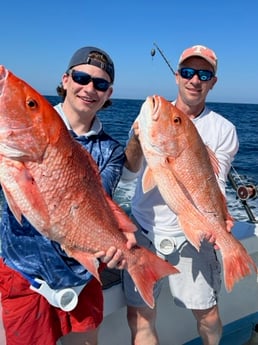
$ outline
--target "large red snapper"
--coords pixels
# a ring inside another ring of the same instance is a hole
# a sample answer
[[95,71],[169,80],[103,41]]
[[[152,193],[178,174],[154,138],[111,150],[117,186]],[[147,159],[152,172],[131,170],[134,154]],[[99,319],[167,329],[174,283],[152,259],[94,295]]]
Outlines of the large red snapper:
[[157,186],[164,200],[171,209],[177,214],[179,222],[187,238],[198,250],[204,237],[209,240],[214,239],[216,245],[220,248],[223,260],[225,285],[228,291],[232,290],[235,282],[252,273],[252,267],[257,270],[256,265],[240,242],[231,234],[230,230],[233,225],[233,220],[227,209],[226,200],[219,187],[215,173],[219,170],[218,162],[215,156],[204,144],[195,126],[188,116],[179,111],[175,106],[160,96],[147,97],[142,107],[139,115],[135,121],[135,125],[139,131],[139,138],[147,164],[143,177],[142,185],[144,193]]
[[0,66],[0,180],[5,196],[10,208],[19,222],[22,215],[43,235],[60,243],[68,255],[74,258],[83,265],[99,280],[98,268],[93,254],[98,251],[107,250],[111,245],[121,249],[127,262],[127,268],[143,298],[150,307],[154,307],[153,288],[156,281],[165,276],[178,272],[174,267],[144,248],[136,246],[129,251],[126,246],[126,238],[121,230],[129,232],[135,231],[135,226],[119,206],[112,201],[106,194],[102,186],[97,166],[90,154],[78,143],[71,137],[59,115],[43,96],[2,66]]

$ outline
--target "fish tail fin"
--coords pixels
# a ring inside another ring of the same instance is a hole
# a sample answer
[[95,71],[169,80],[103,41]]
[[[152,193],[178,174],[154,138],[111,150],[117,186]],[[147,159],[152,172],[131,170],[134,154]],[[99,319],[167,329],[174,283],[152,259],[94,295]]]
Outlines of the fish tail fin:
[[163,277],[180,272],[168,262],[163,260],[155,254],[146,249],[142,247],[141,248],[137,248],[140,249],[141,253],[138,258],[137,262],[137,266],[135,265],[132,267],[128,266],[128,271],[132,278],[138,291],[145,302],[150,308],[154,308],[155,304],[153,293],[153,289],[156,282]]
[[237,247],[234,246],[234,250],[223,253],[222,254],[223,259],[224,275],[225,287],[228,292],[232,291],[234,284],[238,281],[242,279],[251,274],[252,274],[253,269],[257,274],[258,270],[256,264],[244,247],[241,243],[236,240]]

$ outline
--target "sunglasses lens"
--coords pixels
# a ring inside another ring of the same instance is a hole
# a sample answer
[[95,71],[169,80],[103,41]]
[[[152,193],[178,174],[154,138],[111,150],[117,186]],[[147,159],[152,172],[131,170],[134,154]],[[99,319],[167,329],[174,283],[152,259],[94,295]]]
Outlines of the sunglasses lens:
[[91,80],[91,76],[89,74],[82,72],[74,70],[73,70],[71,74],[73,81],[81,85],[87,85]]
[[182,78],[187,79],[192,79],[195,74],[197,74],[200,81],[209,81],[214,76],[213,72],[212,72],[208,70],[197,70],[190,68],[181,68],[179,71],[180,74]]
[[81,85],[86,85],[90,83],[92,80],[95,89],[99,91],[103,91],[103,92],[107,91],[110,85],[110,83],[104,79],[100,78],[93,78],[87,73],[75,70],[72,70],[71,75],[73,81]]
[[110,85],[110,83],[104,79],[100,78],[92,78],[94,86],[96,90],[103,91],[103,92],[107,91]]
[[190,79],[194,76],[195,72],[195,70],[191,68],[181,68],[179,72],[180,72],[181,77],[185,79]]
[[211,80],[212,76],[213,78],[213,73],[211,71],[205,70],[199,70],[198,72],[198,76],[201,81],[207,81]]

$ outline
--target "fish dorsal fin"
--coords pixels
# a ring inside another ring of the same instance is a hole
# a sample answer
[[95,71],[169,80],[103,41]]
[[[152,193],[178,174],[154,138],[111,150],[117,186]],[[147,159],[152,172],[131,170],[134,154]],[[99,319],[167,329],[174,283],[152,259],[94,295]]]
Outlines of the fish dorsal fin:
[[153,177],[153,175],[151,169],[147,166],[143,174],[142,181],[142,187],[143,193],[146,193],[153,189],[156,185],[156,183]]
[[218,176],[220,171],[219,163],[217,158],[214,152],[206,145],[206,148],[212,165],[215,175]]

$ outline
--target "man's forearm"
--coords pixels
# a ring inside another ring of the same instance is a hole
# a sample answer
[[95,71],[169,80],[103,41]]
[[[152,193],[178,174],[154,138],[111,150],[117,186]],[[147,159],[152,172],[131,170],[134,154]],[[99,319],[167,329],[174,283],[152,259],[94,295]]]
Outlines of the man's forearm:
[[125,166],[127,169],[133,172],[135,172],[139,171],[140,168],[142,163],[143,157],[143,155],[139,140],[137,139],[139,138],[134,135],[133,134],[127,145],[125,152],[126,157]]

